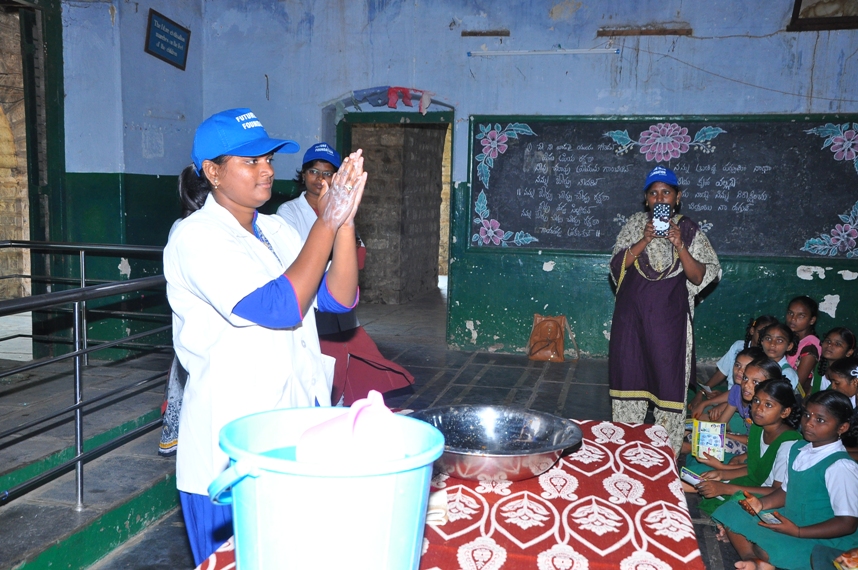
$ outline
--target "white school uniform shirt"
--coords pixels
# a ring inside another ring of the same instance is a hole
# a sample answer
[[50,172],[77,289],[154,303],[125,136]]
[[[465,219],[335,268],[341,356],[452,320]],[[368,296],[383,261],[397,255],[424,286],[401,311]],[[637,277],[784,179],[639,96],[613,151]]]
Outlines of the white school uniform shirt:
[[782,375],[789,380],[794,392],[797,392],[798,388],[798,384],[799,380],[796,371],[789,364],[785,355],[778,363],[782,370]]
[[728,389],[734,384],[733,375],[733,369],[737,355],[745,348],[745,340],[738,340],[732,344],[730,348],[717,363],[716,365],[719,371],[726,376],[727,380]]
[[[858,464],[850,458],[845,458],[837,461],[828,468],[825,474],[825,480],[833,511],[836,516],[845,516],[858,517]],[[799,452],[792,467],[797,471],[805,471],[832,454],[846,449],[839,439],[837,441],[815,448],[810,444],[805,445]],[[788,464],[790,451],[796,440],[782,443],[778,451],[772,470],[772,476],[774,480],[781,481],[783,490],[787,492],[788,484]]]
[[[820,391],[822,391],[830,388],[831,384],[830,380],[825,375],[821,378],[820,387]],[[853,409],[856,408],[856,395],[852,395],[850,399]]]
[[218,446],[219,431],[230,421],[256,412],[288,407],[329,406],[333,377],[334,359],[321,354],[312,310],[305,315],[302,323],[290,329],[272,329],[260,326],[233,314],[232,310],[241,299],[284,273],[300,252],[303,242],[295,231],[276,216],[258,215],[257,225],[273,247],[277,257],[256,237],[241,227],[236,219],[209,195],[204,206],[176,226],[164,251],[164,266],[168,299],[173,312],[173,340],[177,357],[189,375],[181,408],[177,460],[177,486],[180,491],[205,495],[209,484],[228,466],[228,457]]

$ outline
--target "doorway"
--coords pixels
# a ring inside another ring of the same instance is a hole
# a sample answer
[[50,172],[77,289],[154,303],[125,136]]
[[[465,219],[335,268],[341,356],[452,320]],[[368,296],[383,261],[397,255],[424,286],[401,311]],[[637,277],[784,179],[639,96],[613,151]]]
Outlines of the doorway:
[[449,211],[452,113],[429,113],[422,115],[391,113],[347,114],[338,125],[338,146],[346,152],[362,147],[365,158],[365,168],[370,175],[355,225],[367,249],[366,265],[360,275],[361,301],[369,303],[402,304],[439,287],[439,277],[446,277],[449,245]]

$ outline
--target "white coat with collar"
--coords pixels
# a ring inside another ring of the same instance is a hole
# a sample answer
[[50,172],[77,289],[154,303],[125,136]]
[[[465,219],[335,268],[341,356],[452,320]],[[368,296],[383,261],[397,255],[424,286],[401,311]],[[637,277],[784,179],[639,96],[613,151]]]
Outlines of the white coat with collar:
[[306,190],[297,198],[281,204],[277,209],[276,214],[285,220],[287,224],[296,229],[303,240],[306,240],[318,216],[306,199]]
[[182,491],[205,495],[209,484],[228,466],[228,456],[219,449],[218,438],[221,428],[234,419],[257,412],[286,407],[329,406],[335,359],[321,355],[313,312],[309,310],[302,323],[290,329],[272,329],[260,326],[233,314],[232,310],[241,299],[284,273],[300,252],[304,240],[278,217],[258,215],[257,224],[276,252],[276,257],[259,239],[242,228],[235,218],[209,195],[204,206],[177,225],[164,251],[164,266],[168,299],[173,312],[174,347],[181,364],[189,373],[181,410],[177,459],[177,488]]

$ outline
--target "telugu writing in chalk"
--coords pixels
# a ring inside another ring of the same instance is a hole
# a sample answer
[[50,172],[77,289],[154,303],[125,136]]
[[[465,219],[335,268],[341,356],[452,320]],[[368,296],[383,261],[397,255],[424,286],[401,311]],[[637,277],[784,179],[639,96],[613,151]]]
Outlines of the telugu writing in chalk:
[[[814,129],[787,120],[763,121],[756,119],[680,119],[664,122],[607,118],[562,119],[535,118],[528,122],[501,122],[488,118],[472,122],[472,133],[476,138],[472,160],[472,235],[481,245],[513,245],[517,231],[533,237],[530,248],[609,251],[624,219],[645,209],[643,180],[656,163],[675,170],[683,193],[679,212],[696,221],[715,246],[726,253],[775,255],[795,253],[803,246],[804,255],[845,255],[858,251],[858,230],[853,223],[854,187],[845,180],[858,174],[858,128],[854,119],[845,116],[841,124],[820,124]],[[482,191],[492,214],[480,215],[477,200]],[[814,152],[831,164],[821,165]],[[788,226],[791,232],[771,231]],[[753,243],[742,236],[755,235]]]

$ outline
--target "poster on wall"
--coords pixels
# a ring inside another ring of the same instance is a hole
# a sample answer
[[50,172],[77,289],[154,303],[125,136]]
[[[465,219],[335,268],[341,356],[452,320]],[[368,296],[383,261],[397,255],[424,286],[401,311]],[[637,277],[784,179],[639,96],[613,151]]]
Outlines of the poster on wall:
[[144,51],[149,54],[184,71],[186,66],[188,51],[188,47],[191,31],[150,8],[149,13]]
[[847,29],[858,29],[858,2],[854,0],[795,0],[792,17],[790,23],[787,27],[787,31],[820,30]]

